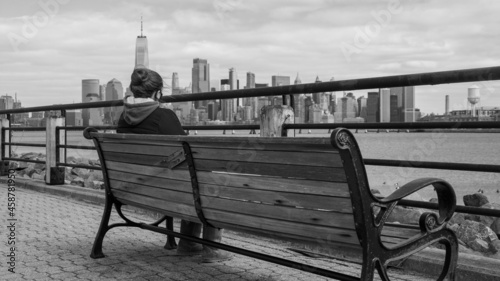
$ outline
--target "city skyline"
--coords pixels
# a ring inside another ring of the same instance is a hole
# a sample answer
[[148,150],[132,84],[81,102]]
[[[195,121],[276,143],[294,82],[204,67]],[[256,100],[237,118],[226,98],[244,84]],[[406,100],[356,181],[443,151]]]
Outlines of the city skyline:
[[[104,82],[116,77],[125,87],[129,84],[135,47],[134,40],[140,32],[140,15],[144,17],[144,33],[148,38],[150,68],[157,71],[164,77],[170,77],[173,72],[178,72],[180,88],[187,87],[191,80],[191,59],[199,57],[210,61],[210,79],[217,81],[227,77],[227,69],[232,67],[240,73],[240,85],[246,85],[245,72],[255,73],[255,82],[271,84],[272,75],[295,77],[298,72],[303,83],[313,83],[317,75],[321,81],[328,81],[333,76],[338,80],[451,70],[500,65],[500,51],[495,48],[500,42],[500,38],[491,35],[500,21],[494,12],[500,3],[481,1],[461,3],[446,1],[362,1],[354,3],[315,1],[304,3],[297,2],[271,3],[264,1],[247,3],[238,0],[172,3],[166,5],[160,1],[151,1],[145,4],[110,1],[81,3],[76,1],[48,0],[37,2],[0,4],[0,30],[5,34],[0,41],[1,78],[0,94],[19,94],[25,107],[38,106],[41,94],[45,105],[78,102],[82,79],[99,79]],[[444,113],[444,96],[450,95],[450,111],[467,107],[464,94],[473,83],[481,89],[483,106],[500,104],[500,81],[481,82],[419,87],[416,88],[415,105],[425,113]],[[355,97],[366,96],[372,90],[354,91]],[[56,9],[38,3],[57,3]],[[43,15],[36,20],[34,15]]]

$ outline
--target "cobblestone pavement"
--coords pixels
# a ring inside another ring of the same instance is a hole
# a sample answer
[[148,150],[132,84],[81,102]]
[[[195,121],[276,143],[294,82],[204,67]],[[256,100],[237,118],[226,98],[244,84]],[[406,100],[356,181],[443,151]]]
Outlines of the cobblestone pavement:
[[[148,231],[134,228],[115,228],[108,232],[104,240],[103,250],[107,257],[100,259],[91,259],[89,255],[102,214],[103,206],[19,188],[15,192],[16,209],[14,211],[15,229],[9,229],[9,212],[7,208],[8,196],[7,184],[0,184],[0,202],[3,227],[1,229],[1,280],[260,280],[303,280],[312,281],[329,279],[270,263],[234,254],[233,259],[223,262],[207,264],[201,263],[199,256],[189,257],[177,256],[175,252],[163,249],[166,236]],[[359,266],[324,258],[310,258],[302,256],[276,244],[272,244],[266,239],[245,238],[232,232],[226,232],[222,241],[229,244],[322,267],[334,267],[344,273],[359,276]],[[393,271],[395,280],[432,280],[418,275],[405,272]],[[9,272],[10,248],[8,235],[15,237],[15,273]],[[139,220],[153,221],[149,217],[129,212],[129,217]],[[111,220],[116,223],[121,220],[114,211]]]

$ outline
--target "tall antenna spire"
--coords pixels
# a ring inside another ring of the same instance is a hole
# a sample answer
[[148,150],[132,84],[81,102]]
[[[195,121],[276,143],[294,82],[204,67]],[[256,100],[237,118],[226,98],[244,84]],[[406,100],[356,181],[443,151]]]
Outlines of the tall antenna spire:
[[141,14],[141,37],[143,37],[143,18]]

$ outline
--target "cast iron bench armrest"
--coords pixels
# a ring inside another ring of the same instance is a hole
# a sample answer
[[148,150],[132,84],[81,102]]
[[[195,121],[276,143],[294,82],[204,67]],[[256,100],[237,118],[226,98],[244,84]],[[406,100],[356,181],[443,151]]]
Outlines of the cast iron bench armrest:
[[412,181],[404,185],[385,198],[379,199],[380,202],[385,203],[391,203],[396,202],[409,195],[427,186],[432,185],[436,192],[438,197],[439,215],[440,215],[437,220],[437,224],[441,225],[449,220],[453,215],[454,211],[456,207],[456,196],[454,191],[451,185],[447,182],[441,179],[435,178],[421,178]]

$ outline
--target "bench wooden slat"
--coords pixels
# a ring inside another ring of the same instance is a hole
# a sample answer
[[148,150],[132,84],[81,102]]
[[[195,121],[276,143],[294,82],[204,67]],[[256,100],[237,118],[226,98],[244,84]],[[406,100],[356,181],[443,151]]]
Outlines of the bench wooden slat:
[[191,191],[186,192],[160,188],[152,187],[147,185],[131,183],[110,179],[111,190],[119,190],[127,192],[134,193],[157,198],[161,200],[164,200],[166,204],[180,203],[188,205],[193,205],[193,195]]
[[264,218],[274,219],[283,221],[294,222],[301,224],[321,225],[326,227],[350,229],[355,230],[354,221],[352,214],[339,214],[338,212],[330,211],[325,211],[314,209],[307,209],[276,205],[265,204],[256,202],[213,197],[202,196],[201,199],[203,210],[214,209],[230,213],[235,213],[249,215]]
[[221,173],[198,171],[197,176],[199,183],[213,184],[221,186],[268,190],[268,191],[287,192],[303,194],[310,194],[327,196],[348,197],[350,198],[348,183],[340,183],[312,180],[290,179],[282,178],[278,180],[274,177],[255,176]]
[[[191,148],[206,147],[236,149],[264,150],[277,151],[285,150],[286,151],[306,151],[310,152],[319,151],[323,151],[334,154],[339,152],[331,146],[329,138],[292,138],[288,139],[282,138],[267,138],[245,137],[229,137],[189,136],[172,136],[150,135],[118,134],[104,134],[97,136],[101,143],[139,144],[161,146],[174,146],[185,140],[189,140]],[[286,143],[286,147],[282,146]]]
[[111,161],[106,160],[105,163],[108,170],[119,171],[129,173],[135,173],[139,172],[144,176],[150,176],[166,178],[180,180],[185,180],[190,178],[189,170],[185,169],[170,169],[162,167],[147,166],[134,164]]
[[115,197],[119,200],[126,200],[130,202],[135,202],[145,206],[150,206],[155,208],[166,214],[173,215],[174,217],[178,217],[182,216],[188,218],[192,221],[196,221],[199,222],[196,212],[193,205],[182,204],[180,203],[174,203],[176,202],[166,204],[165,200],[139,194],[135,193],[128,192],[120,190],[114,190],[113,193]]
[[[166,155],[162,156],[154,155],[142,155],[126,153],[112,152],[107,152],[105,158],[107,161],[111,161],[141,165],[150,166],[164,167],[168,167],[168,163],[166,161]],[[175,169],[187,169],[188,166],[186,160],[184,162],[178,165]],[[175,150],[178,151],[179,149]]]
[[[109,170],[108,175],[110,179],[132,184],[137,184],[146,185],[159,188],[163,188],[165,189],[192,193],[192,186],[190,180],[181,180],[149,176],[146,177],[142,175],[135,174],[117,171]],[[113,187],[113,185],[110,186]]]
[[211,160],[195,160],[196,162],[195,166],[197,171],[210,171],[234,173],[272,176],[305,179],[313,179],[322,181],[345,182],[346,180],[345,172],[342,168],[320,167],[314,167],[314,169],[308,168],[308,166],[294,165],[270,164],[264,163],[223,161]]
[[241,200],[261,202],[267,204],[294,207],[300,207],[308,209],[317,209],[330,210],[347,214],[352,214],[352,207],[351,198],[334,197],[319,195],[303,194],[283,192],[260,190],[254,190],[246,188],[241,188],[227,187],[215,185],[199,184],[200,194],[212,197],[221,197],[236,200]]
[[331,154],[320,152],[290,152],[261,150],[248,150],[239,148],[235,149],[223,148],[192,148],[193,155],[196,159],[213,160],[222,160],[244,162],[248,161],[260,163],[274,163],[296,165],[300,163],[299,165],[329,167],[343,167],[339,154]]
[[269,230],[274,232],[306,238],[313,241],[319,240],[322,241],[334,240],[343,243],[360,245],[355,230],[341,229],[307,224],[303,224],[285,221],[235,213],[226,212],[210,209],[204,209],[204,214],[208,221],[208,222],[218,227],[218,222],[223,222],[237,226],[240,225],[252,228],[257,231],[265,230]]
[[101,147],[102,151],[107,152],[115,152],[122,153],[124,152],[134,154],[146,155],[165,156],[169,155],[177,151],[182,150],[182,146],[178,145],[179,144],[166,146],[165,145],[159,146],[161,145],[148,145],[132,144],[110,143],[102,143]]

